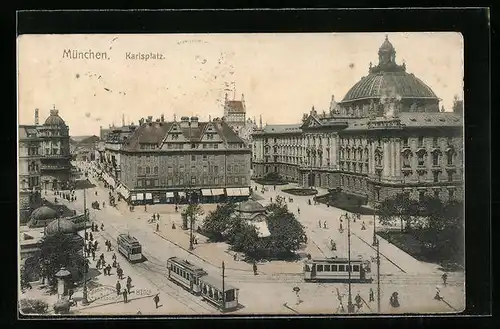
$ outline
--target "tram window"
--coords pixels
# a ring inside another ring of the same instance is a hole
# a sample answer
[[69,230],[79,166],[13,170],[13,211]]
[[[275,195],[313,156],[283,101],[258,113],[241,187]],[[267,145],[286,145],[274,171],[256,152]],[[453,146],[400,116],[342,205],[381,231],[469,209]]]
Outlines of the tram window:
[[235,291],[236,290],[232,289],[225,292],[226,295],[225,300],[226,302],[230,302],[235,300]]
[[359,269],[359,265],[353,265],[353,272],[359,272],[360,268]]
[[331,271],[335,272],[339,269],[337,269],[337,265],[331,265]]
[[345,271],[346,271],[345,266],[346,265],[339,265],[338,267],[338,271],[342,271],[340,272]]
[[325,272],[329,272],[330,270],[330,265],[324,265],[324,270]]
[[310,272],[310,268],[309,265],[305,265],[304,269],[306,272]]
[[323,265],[317,265],[316,268],[317,268],[317,272],[319,272],[323,271]]
[[206,284],[203,284],[203,294],[205,294],[206,296],[207,292],[207,288]]
[[213,292],[211,286],[209,289],[208,296],[212,298],[213,298]]

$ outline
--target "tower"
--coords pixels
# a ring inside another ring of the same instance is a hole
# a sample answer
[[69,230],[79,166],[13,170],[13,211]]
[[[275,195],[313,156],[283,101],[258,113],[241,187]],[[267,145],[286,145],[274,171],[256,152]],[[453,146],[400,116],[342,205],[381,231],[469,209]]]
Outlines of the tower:
[[259,128],[262,129],[262,115],[260,115]]

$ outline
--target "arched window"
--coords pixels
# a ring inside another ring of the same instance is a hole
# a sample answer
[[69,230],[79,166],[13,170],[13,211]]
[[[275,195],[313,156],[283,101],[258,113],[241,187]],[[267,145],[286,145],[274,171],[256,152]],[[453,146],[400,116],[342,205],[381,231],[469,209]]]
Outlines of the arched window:
[[138,166],[137,169],[137,173],[139,176],[144,174],[143,173],[142,167]]
[[156,165],[154,168],[154,174],[157,175],[158,175],[158,168]]
[[146,169],[146,175],[149,175],[150,173],[150,167],[146,167],[145,171]]

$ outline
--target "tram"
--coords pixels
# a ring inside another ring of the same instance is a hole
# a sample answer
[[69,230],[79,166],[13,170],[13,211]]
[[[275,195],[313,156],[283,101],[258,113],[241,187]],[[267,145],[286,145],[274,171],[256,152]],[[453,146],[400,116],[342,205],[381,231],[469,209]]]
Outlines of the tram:
[[142,247],[138,240],[134,237],[133,237],[128,234],[119,234],[117,240],[118,250],[121,254],[125,256],[129,262],[134,262],[141,261],[143,258],[142,251]]
[[170,257],[167,261],[168,279],[175,282],[183,287],[190,292],[194,294],[198,294],[201,292],[199,279],[203,276],[208,274],[202,268],[192,264],[186,260],[181,259],[177,257]]
[[224,284],[224,287],[222,287],[222,281],[218,278],[214,278],[210,276],[206,275],[199,279],[201,289],[201,293],[202,299],[207,301],[219,308],[225,311],[234,309],[238,307],[238,299],[239,289],[236,288],[228,284]]
[[349,260],[346,258],[324,258],[320,259],[316,259],[306,260],[304,266],[304,280],[316,282],[319,281],[345,281],[349,280],[349,262],[351,269],[350,277],[351,281],[360,283],[373,281],[370,275],[370,262],[357,259],[358,260]]

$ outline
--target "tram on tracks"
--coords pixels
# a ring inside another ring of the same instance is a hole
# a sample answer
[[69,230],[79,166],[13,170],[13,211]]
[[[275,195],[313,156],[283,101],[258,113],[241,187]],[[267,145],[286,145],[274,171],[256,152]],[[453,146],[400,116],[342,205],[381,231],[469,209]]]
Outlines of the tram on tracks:
[[194,295],[201,296],[203,300],[224,311],[229,311],[238,307],[238,301],[239,289],[225,283],[223,289],[222,284],[222,280],[217,278],[211,277],[204,269],[178,257],[172,257],[167,260],[168,279],[176,283]]
[[142,251],[142,247],[138,240],[134,237],[133,237],[128,234],[119,234],[117,238],[118,251],[130,262],[137,262],[143,259]]
[[349,264],[350,266],[350,277],[351,281],[360,283],[373,282],[370,274],[371,270],[370,262],[365,260],[349,260],[346,258],[322,258],[320,259],[316,259],[306,260],[303,268],[304,278],[305,282],[332,281],[345,281],[349,280]]

